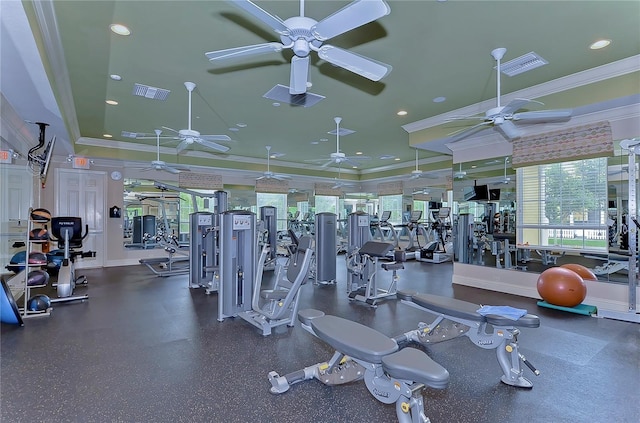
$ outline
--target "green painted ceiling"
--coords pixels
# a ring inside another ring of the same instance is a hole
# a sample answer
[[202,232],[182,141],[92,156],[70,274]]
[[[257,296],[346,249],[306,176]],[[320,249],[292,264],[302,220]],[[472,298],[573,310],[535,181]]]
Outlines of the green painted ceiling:
[[[391,14],[326,42],[392,65],[394,70],[380,82],[373,82],[324,62],[312,53],[310,92],[327,97],[312,107],[275,106],[262,96],[276,84],[288,85],[290,52],[254,57],[229,65],[214,64],[205,59],[204,52],[279,40],[275,33],[228,1],[54,1],[54,15],[35,16],[40,7],[28,1],[24,3],[35,33],[45,39],[47,32],[36,28],[45,25],[62,42],[59,52],[41,51],[67,126],[74,139],[76,152],[87,156],[145,160],[154,159],[153,153],[136,151],[138,143],[152,145],[154,140],[136,140],[120,137],[122,131],[151,133],[161,126],[182,129],[188,126],[186,80],[198,84],[193,96],[193,128],[204,134],[227,134],[234,140],[227,155],[162,156],[168,162],[264,171],[265,145],[284,155],[271,164],[274,172],[324,176],[335,175],[337,167],[320,168],[303,160],[323,158],[335,150],[335,137],[326,133],[335,128],[334,116],[342,116],[342,127],[357,131],[341,138],[341,149],[349,156],[359,151],[373,159],[361,162],[367,178],[409,173],[414,167],[414,153],[403,125],[495,98],[496,77],[490,52],[497,47],[506,47],[505,62],[534,50],[550,64],[514,77],[502,77],[502,95],[510,93],[640,54],[640,1],[480,1],[390,0]],[[613,97],[640,93],[637,73],[543,98],[545,108],[576,107]],[[305,1],[305,15],[320,20],[346,5],[348,1]],[[298,1],[257,1],[262,8],[285,19],[300,14]],[[166,102],[131,95],[134,82],[171,90]],[[421,141],[444,137],[448,129],[442,125],[420,131]],[[108,30],[111,23],[127,24],[133,32],[129,37],[116,36]],[[600,38],[612,39],[611,46],[592,52],[587,45]],[[420,169],[442,169],[451,158],[446,157]],[[420,160],[440,154],[421,150]],[[384,155],[398,156],[399,162],[380,159]],[[107,98],[119,101],[117,107],[104,104]],[[121,74],[122,81],[111,81],[109,74]],[[441,104],[431,100],[440,95],[448,99]],[[405,117],[395,115],[400,108],[409,111]],[[360,178],[357,170],[345,177]],[[112,139],[104,139],[104,133],[114,134]],[[392,168],[399,163],[405,164],[403,169]]]

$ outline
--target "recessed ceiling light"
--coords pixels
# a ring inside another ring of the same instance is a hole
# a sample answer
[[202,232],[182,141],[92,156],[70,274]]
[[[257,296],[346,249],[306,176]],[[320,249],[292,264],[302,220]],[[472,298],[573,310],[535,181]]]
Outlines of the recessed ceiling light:
[[110,77],[112,80],[117,81],[121,81],[122,79],[122,77],[120,75],[116,74],[111,74]]
[[397,157],[393,160],[398,161],[402,160],[398,157]]
[[359,167],[357,166],[352,166],[353,169],[357,169]]
[[440,96],[439,97],[435,97],[432,101],[436,103],[440,103],[445,101],[446,99],[446,97]]
[[112,135],[110,134],[103,134],[103,137],[108,138],[112,138]]
[[360,155],[364,154],[360,151],[359,151],[354,154],[358,155]]
[[248,126],[247,125],[246,123],[237,123],[236,126],[240,128],[244,128]]
[[405,116],[409,113],[408,112],[404,110],[401,110],[397,112],[397,115],[400,116]]
[[106,103],[110,105],[118,105],[118,102],[114,100],[106,100]]
[[329,140],[326,138],[322,138],[318,141],[322,142],[326,142]]
[[588,47],[593,50],[601,49],[608,46],[611,42],[611,40],[607,39],[602,39],[593,43]]
[[239,130],[240,129],[235,127],[232,127],[228,128],[229,131],[234,132],[238,132]]
[[130,29],[124,25],[120,24],[111,24],[110,26],[110,30],[116,34],[126,36],[130,35],[131,33]]
[[311,141],[311,144],[313,145],[317,145],[320,143],[317,141]]
[[275,107],[279,107],[280,105],[280,103],[279,102],[275,102],[271,104]]

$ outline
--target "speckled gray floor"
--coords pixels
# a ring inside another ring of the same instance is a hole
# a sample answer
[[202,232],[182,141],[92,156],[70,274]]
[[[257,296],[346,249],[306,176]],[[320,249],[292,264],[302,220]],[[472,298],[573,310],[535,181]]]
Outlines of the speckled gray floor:
[[[49,318],[28,319],[22,328],[2,325],[1,342],[0,420],[6,422],[396,422],[394,407],[374,400],[362,382],[329,388],[314,380],[298,384],[282,395],[270,395],[267,374],[271,369],[283,374],[328,359],[333,351],[298,326],[277,328],[272,336],[262,337],[254,327],[238,318],[217,322],[217,296],[188,288],[187,276],[154,277],[145,266],[84,270],[90,281],[86,289],[91,298],[85,303],[58,304]],[[538,378],[525,370],[535,386],[529,391],[500,384],[501,373],[493,350],[480,350],[463,337],[430,346],[424,351],[451,372],[450,386],[444,391],[424,390],[425,410],[433,423],[462,422],[599,422],[640,422],[638,387],[640,380],[640,325],[569,314],[536,306],[535,300],[451,285],[451,264],[407,263],[398,286],[479,303],[520,307],[541,316],[541,328],[523,329],[519,339],[522,353],[542,371]],[[301,308],[312,307],[366,324],[390,336],[416,328],[419,321],[430,321],[430,316],[391,299],[374,309],[348,302],[345,290],[344,257],[339,256],[338,286],[302,286]]]

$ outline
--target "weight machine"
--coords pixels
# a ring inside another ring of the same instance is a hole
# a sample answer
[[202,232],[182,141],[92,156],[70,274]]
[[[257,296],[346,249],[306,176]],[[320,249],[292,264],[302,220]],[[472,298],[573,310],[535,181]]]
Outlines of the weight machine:
[[257,243],[256,234],[256,216],[253,212],[234,210],[224,212],[219,215],[220,221],[219,244],[220,248],[219,261],[219,273],[220,277],[218,289],[218,321],[222,322],[226,317],[236,317],[238,314],[252,309],[252,291],[256,274],[257,263],[256,258]]
[[189,288],[195,288],[204,287],[206,294],[218,291],[220,275],[219,270],[220,264],[219,260],[220,248],[219,234],[221,214],[228,210],[227,191],[217,191],[213,194],[214,206],[214,212],[203,212],[197,211],[190,214],[189,258],[190,262],[189,273]]
[[[400,251],[395,252],[398,257],[398,261],[388,261],[378,266],[378,260],[393,255],[394,247],[391,243],[370,241],[369,216],[362,212],[350,213],[348,220],[348,243],[346,259],[347,275],[347,293],[350,300],[363,302],[375,308],[379,300],[396,295],[397,289],[397,270],[405,269],[401,261],[405,253]],[[378,281],[378,270],[392,271],[392,282],[385,288],[379,288]]]

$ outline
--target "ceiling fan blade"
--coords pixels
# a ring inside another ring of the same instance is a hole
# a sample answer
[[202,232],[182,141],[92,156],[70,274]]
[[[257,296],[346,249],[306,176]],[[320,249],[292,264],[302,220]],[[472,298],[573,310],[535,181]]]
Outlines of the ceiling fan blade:
[[488,126],[493,122],[487,121],[473,126],[467,129],[460,131],[455,132],[447,139],[446,143],[453,143],[457,142],[474,134],[490,127]]
[[288,35],[290,31],[283,21],[278,17],[271,14],[258,6],[254,3],[248,0],[234,0],[232,3],[258,19],[273,29],[277,33],[281,35]]
[[216,143],[199,138],[194,138],[194,141],[206,147],[217,151],[224,152],[228,151],[229,147]]
[[525,99],[520,99],[518,98],[513,100],[505,106],[503,108],[500,112],[500,114],[503,114],[508,115],[513,113],[520,109],[526,105],[532,102],[534,102],[533,100]]
[[513,120],[515,120],[524,123],[534,123],[541,122],[539,123],[550,122],[561,122],[570,120],[572,116],[572,109],[559,109],[555,110],[547,110],[526,112],[518,113],[513,115]]
[[306,93],[307,88],[310,56],[303,57],[293,56],[291,64],[290,85],[289,92],[293,95]]
[[180,154],[184,149],[188,147],[189,143],[185,140],[184,140],[176,147],[177,153],[178,154]]
[[392,70],[392,66],[357,54],[331,45],[323,45],[318,51],[318,56],[328,62],[374,81],[379,81]]
[[177,174],[181,172],[181,171],[177,169],[167,165],[166,165],[162,167],[162,170],[164,170],[168,172],[173,174]]
[[210,141],[232,141],[230,137],[226,135],[200,135],[199,138],[203,140]]
[[177,133],[179,133],[179,131],[175,130],[175,129],[163,126],[161,128]]
[[280,43],[274,42],[269,43],[265,43],[240,47],[226,49],[208,52],[204,55],[211,61],[217,61],[240,58],[265,54],[282,51],[284,46]]
[[503,123],[494,125],[494,128],[505,136],[508,140],[512,140],[517,138],[521,136],[521,131],[517,128],[515,124],[509,120],[505,120]]
[[323,168],[324,168],[328,167],[336,162],[334,160],[330,160],[320,166]]
[[381,0],[356,0],[317,23],[310,29],[316,39],[324,41],[378,19],[390,13],[391,9],[385,1]]

